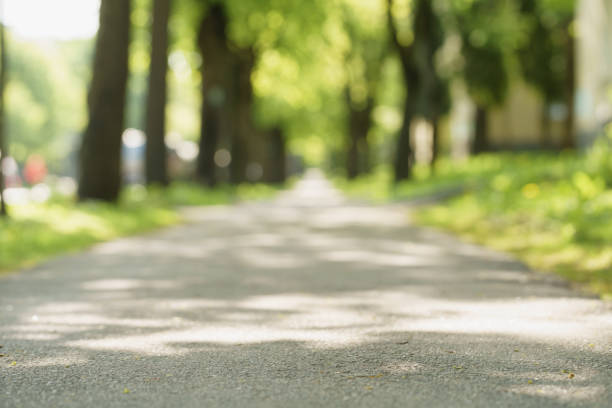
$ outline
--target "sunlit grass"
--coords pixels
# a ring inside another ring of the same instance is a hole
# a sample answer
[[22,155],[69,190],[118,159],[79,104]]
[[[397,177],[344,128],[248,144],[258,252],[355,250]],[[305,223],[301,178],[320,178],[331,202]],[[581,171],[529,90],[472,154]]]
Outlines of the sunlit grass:
[[389,166],[380,166],[370,173],[350,181],[340,177],[333,178],[335,183],[348,197],[378,202],[384,202],[394,200],[408,200],[440,193],[474,189],[492,185],[500,185],[504,187],[512,187],[513,181],[540,177],[553,179],[571,174],[571,169],[577,166],[579,161],[576,155],[569,153],[564,153],[560,164],[558,154],[544,153],[501,153],[499,154],[486,154],[468,159],[456,159],[444,158],[438,161],[434,170],[424,165],[414,166],[412,179],[394,185],[392,172]]
[[[536,155],[524,167],[515,169],[504,166],[488,177],[488,182],[470,190],[464,195],[441,204],[421,209],[415,213],[415,219],[420,223],[450,230],[475,242],[515,254],[537,270],[554,272],[605,297],[612,297],[612,193],[610,180],[606,180],[598,165],[594,165],[593,152],[583,155],[566,155],[549,162]],[[547,164],[543,167],[539,166],[542,162]]]
[[444,204],[423,208],[416,212],[415,217],[420,223],[450,230],[472,241],[515,254],[536,270],[555,272],[570,280],[584,285],[593,291],[607,297],[612,297],[612,222],[600,224],[586,217],[582,219],[572,219],[571,215],[555,217],[545,211],[531,211],[522,205],[521,201],[528,200],[520,196],[516,197],[516,209],[499,207],[494,192],[473,192]]
[[224,187],[216,189],[206,189],[196,185],[185,183],[177,183],[166,189],[152,189],[148,191],[142,187],[132,187],[126,189],[119,204],[113,205],[96,202],[76,204],[73,199],[54,199],[46,203],[14,206],[10,208],[10,218],[0,221],[0,273],[19,268],[29,266],[54,255],[81,250],[93,244],[123,236],[132,235],[179,223],[182,219],[175,207],[182,206],[199,206],[228,204],[235,201],[271,198],[279,188],[260,185],[247,185],[236,187]]
[[121,236],[129,235],[173,224],[180,220],[178,214],[169,208],[128,203],[115,206],[100,203],[78,204],[65,201],[42,204],[30,204],[11,207],[11,218],[0,221],[0,272],[16,268],[28,266],[51,256],[64,252],[74,251],[85,248],[95,243],[112,239]]
[[462,161],[442,160],[434,173],[418,167],[412,180],[390,189],[391,172],[380,170],[351,182],[338,181],[337,185],[348,195],[380,202],[432,196],[453,188],[459,196],[446,202],[418,209],[414,215],[415,220],[422,224],[450,230],[472,241],[514,254],[537,270],[554,272],[605,297],[612,298],[612,154],[610,146],[611,139],[602,138],[590,151],[583,154],[564,152],[558,154],[538,153],[510,153],[488,154]]

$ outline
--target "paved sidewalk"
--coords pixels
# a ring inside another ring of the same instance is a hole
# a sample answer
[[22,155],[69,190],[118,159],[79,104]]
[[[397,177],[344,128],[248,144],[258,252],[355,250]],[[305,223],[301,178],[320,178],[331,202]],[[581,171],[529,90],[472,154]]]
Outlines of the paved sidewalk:
[[521,407],[610,407],[612,402],[612,306],[569,290],[558,280],[531,272],[511,258],[411,224],[401,206],[369,206],[349,204],[317,172],[312,174],[273,203],[187,210],[190,223],[150,235],[106,243],[82,254],[59,258],[31,270],[0,279],[0,394],[0,407]]

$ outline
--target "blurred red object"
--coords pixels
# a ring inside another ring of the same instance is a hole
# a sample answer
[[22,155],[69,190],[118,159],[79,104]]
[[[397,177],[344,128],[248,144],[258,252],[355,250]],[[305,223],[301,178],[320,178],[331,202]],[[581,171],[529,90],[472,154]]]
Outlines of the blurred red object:
[[24,177],[27,182],[31,185],[37,184],[43,181],[47,174],[47,169],[45,161],[43,157],[39,155],[30,155],[26,161],[24,172]]

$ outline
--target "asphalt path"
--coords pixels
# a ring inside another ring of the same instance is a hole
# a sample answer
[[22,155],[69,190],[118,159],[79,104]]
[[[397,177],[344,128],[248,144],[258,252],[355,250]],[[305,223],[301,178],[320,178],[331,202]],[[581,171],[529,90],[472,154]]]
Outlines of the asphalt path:
[[463,242],[439,232],[412,226],[404,205],[378,206],[346,202],[319,173],[313,172],[274,202],[185,210],[186,224],[148,235],[105,243],[83,253],[54,259],[35,268],[0,278],[0,407],[537,407],[612,407],[612,305],[570,289],[563,281],[531,270],[505,255]]

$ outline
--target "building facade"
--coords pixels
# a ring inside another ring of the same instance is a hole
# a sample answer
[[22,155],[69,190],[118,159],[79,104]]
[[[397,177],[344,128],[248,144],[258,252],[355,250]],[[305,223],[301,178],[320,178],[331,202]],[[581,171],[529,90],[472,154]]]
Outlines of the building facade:
[[577,5],[577,25],[576,29],[577,39],[576,118],[576,129],[579,145],[584,146],[590,145],[595,138],[602,133],[602,129],[612,121],[612,0],[580,0]]

